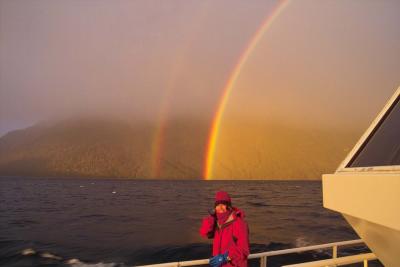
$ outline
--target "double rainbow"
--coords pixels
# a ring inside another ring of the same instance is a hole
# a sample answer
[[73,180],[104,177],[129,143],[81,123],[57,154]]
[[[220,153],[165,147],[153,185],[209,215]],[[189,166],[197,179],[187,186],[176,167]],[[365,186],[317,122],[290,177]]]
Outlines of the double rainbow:
[[275,20],[288,5],[290,0],[284,0],[279,2],[272,12],[268,15],[254,35],[240,56],[238,61],[230,75],[225,85],[215,114],[212,123],[209,134],[206,150],[203,171],[203,178],[206,180],[211,180],[214,170],[215,155],[218,139],[220,132],[221,121],[229,99],[229,97],[242,70],[244,65],[265,33],[271,26]]

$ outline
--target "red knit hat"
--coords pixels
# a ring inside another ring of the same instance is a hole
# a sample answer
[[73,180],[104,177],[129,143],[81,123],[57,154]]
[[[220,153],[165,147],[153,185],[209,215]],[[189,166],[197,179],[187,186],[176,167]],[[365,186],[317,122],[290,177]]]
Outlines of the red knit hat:
[[218,191],[215,196],[215,205],[222,204],[224,204],[228,206],[231,206],[231,199],[228,193],[224,191]]

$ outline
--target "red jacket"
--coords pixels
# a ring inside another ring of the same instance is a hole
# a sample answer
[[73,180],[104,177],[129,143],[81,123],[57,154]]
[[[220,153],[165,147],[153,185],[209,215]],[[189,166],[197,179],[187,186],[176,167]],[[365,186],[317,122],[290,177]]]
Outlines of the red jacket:
[[213,256],[224,253],[228,250],[228,255],[231,260],[222,267],[229,267],[233,266],[242,267],[247,267],[247,258],[249,254],[249,242],[248,235],[249,233],[247,224],[244,220],[245,214],[237,208],[233,208],[233,211],[225,223],[221,226],[217,224],[214,216],[208,216],[204,218],[200,229],[200,233],[203,237],[210,238],[214,238],[213,243]]

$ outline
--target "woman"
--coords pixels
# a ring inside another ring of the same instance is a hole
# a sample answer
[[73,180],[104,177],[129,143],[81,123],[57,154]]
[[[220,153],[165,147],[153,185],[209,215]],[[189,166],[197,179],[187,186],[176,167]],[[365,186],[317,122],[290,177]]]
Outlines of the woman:
[[204,218],[200,229],[200,233],[202,236],[210,239],[213,238],[213,256],[210,260],[210,265],[213,267],[228,267],[232,266],[247,267],[247,258],[249,254],[249,249],[248,228],[247,224],[244,220],[244,212],[235,207],[232,207],[230,195],[223,191],[216,192],[214,209],[210,213],[210,215]]

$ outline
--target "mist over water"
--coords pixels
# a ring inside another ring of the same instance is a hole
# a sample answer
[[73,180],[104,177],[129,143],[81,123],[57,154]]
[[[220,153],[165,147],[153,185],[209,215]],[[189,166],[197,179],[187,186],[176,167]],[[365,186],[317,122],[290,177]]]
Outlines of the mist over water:
[[[320,182],[246,181],[158,181],[82,179],[9,178],[2,177],[0,181],[1,204],[0,231],[0,266],[40,266],[46,262],[59,266],[64,266],[68,260],[77,259],[82,262],[114,264],[109,266],[126,266],[139,264],[208,258],[211,252],[210,241],[200,238],[198,231],[202,217],[207,215],[207,211],[212,205],[215,192],[221,189],[228,191],[232,196],[233,204],[245,212],[250,231],[251,252],[264,251],[354,239],[359,238],[339,214],[327,210],[322,207],[321,186]],[[302,256],[289,256],[287,260],[311,259],[315,257],[328,257],[329,253],[315,252]],[[42,253],[52,254],[53,259],[44,257]],[[344,254],[351,252],[343,249]]]

